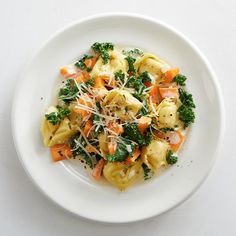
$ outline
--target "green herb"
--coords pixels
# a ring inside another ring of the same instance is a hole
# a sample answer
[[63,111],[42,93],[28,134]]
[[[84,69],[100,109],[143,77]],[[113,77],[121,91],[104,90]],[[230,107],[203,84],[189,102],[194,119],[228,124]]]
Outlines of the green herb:
[[[79,142],[84,148],[87,145],[85,140],[81,137],[79,133],[69,139],[69,144],[72,151],[72,153],[74,157],[79,156],[81,156],[85,161],[87,165],[91,168],[94,168],[93,161],[91,158],[93,155],[89,156],[88,155],[84,150],[84,149],[79,146],[78,143]],[[96,157],[94,156],[94,160]]]
[[175,76],[173,80],[175,82],[179,85],[181,86],[185,86],[185,82],[187,79],[187,77],[183,75],[179,74]]
[[91,46],[91,47],[94,52],[100,54],[102,59],[103,59],[104,64],[107,64],[110,58],[109,53],[108,55],[108,50],[113,50],[114,48],[113,44],[108,42],[103,43],[99,43],[97,42],[95,43]]
[[170,131],[174,131],[176,129],[172,128],[167,127],[163,128],[160,128],[161,131],[165,133]]
[[178,157],[173,155],[173,151],[172,150],[168,150],[166,157],[166,159],[167,163],[171,165],[175,164],[178,160]]
[[86,86],[90,87],[94,86],[94,78],[93,77],[91,78],[86,82],[85,83]]
[[76,98],[76,97],[78,93],[78,89],[74,81],[75,80],[69,79],[68,79],[65,84],[59,91],[59,99],[63,100],[64,102],[69,103]]
[[151,78],[147,71],[143,72],[138,78],[140,80],[144,83],[145,82],[152,82]]
[[115,153],[111,155],[112,154],[107,154],[106,157],[107,161],[112,162],[120,162],[125,161],[126,157],[130,154],[127,149],[127,145],[130,145],[131,147],[132,152],[135,146],[131,143],[132,142],[126,141],[123,140],[121,144],[121,142],[117,144],[117,148]]
[[49,113],[50,114],[45,114],[46,119],[51,123],[54,125],[59,124],[64,118],[70,114],[70,110],[68,108],[64,108],[59,106],[57,106],[57,111]]
[[195,105],[193,100],[192,95],[183,90],[184,89],[179,88],[179,96],[180,100],[182,103],[182,105],[178,108],[179,118],[181,120],[184,122],[184,128],[188,127],[190,124],[194,122],[195,118],[195,114],[193,110],[194,107],[195,109]]
[[152,178],[153,174],[154,174],[152,170],[150,168],[149,169],[147,165],[143,163],[142,166],[144,173],[144,180],[148,180],[148,179]]
[[115,80],[120,81],[123,83],[124,83],[125,78],[125,74],[120,70],[116,72],[115,73]]
[[74,64],[74,65],[82,70],[86,70],[85,69],[89,72],[91,71],[91,68],[87,68],[84,62],[85,60],[94,57],[90,55],[84,54],[85,55]]
[[147,133],[145,135],[140,132],[136,123],[129,123],[124,126],[124,134],[123,132],[124,137],[125,137],[137,143],[142,146],[147,146],[151,141],[152,137],[151,132],[147,131]]
[[184,105],[191,108],[195,108],[195,106],[192,96],[192,94],[190,94],[184,90],[180,88],[179,89],[179,96],[180,100],[182,103]]
[[182,105],[178,108],[179,118],[179,119],[183,121],[184,122],[184,126],[185,128],[189,126],[192,123],[194,123],[195,117],[194,111],[193,111],[191,107],[188,107],[184,105]]
[[128,73],[133,74],[137,73],[136,72],[136,68],[135,70],[134,64],[136,60],[136,59],[130,56],[129,56],[125,58],[127,60],[129,69],[128,68]]
[[94,113],[93,120],[93,124],[96,125],[94,133],[96,134],[94,135],[96,135],[100,134],[103,130],[103,128],[100,123],[101,123],[101,117],[99,115],[95,114]]
[[148,114],[148,109],[149,111],[148,107],[147,100],[146,96],[143,100],[143,106],[140,111],[139,114],[139,115],[144,116]]
[[134,49],[126,51],[127,50],[123,50],[122,53],[127,56],[130,56],[135,58],[139,56],[143,56],[143,51],[139,50],[141,49],[135,48]]

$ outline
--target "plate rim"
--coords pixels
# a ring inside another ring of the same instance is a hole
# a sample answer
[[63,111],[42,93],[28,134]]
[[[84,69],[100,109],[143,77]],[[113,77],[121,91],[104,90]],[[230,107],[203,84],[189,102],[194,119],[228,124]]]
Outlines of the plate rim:
[[[220,87],[219,82],[215,73],[211,65],[206,57],[196,45],[187,37],[181,32],[174,27],[160,20],[153,17],[141,14],[126,12],[110,12],[104,13],[90,15],[74,21],[68,24],[61,28],[51,35],[48,39],[44,41],[41,45],[32,55],[26,62],[24,68],[20,74],[20,78],[15,87],[14,95],[12,100],[11,109],[11,131],[16,152],[22,166],[26,173],[34,184],[43,194],[48,199],[63,210],[83,219],[103,223],[108,223],[115,224],[137,222],[153,218],[169,211],[175,208],[180,205],[192,196],[199,188],[207,178],[212,171],[213,167],[215,163],[218,158],[220,150],[222,146],[224,137],[225,129],[225,109],[223,96]],[[20,93],[20,88],[25,76],[24,75],[30,66],[34,58],[55,38],[61,34],[68,29],[76,25],[82,24],[85,22],[100,18],[108,18],[111,17],[127,17],[135,19],[144,20],[148,22],[153,23],[167,29],[175,34],[191,47],[200,58],[206,66],[211,78],[210,79],[213,83],[215,87],[216,93],[219,96],[218,103],[220,113],[219,120],[219,135],[217,140],[216,145],[215,155],[210,164],[208,172],[204,174],[198,184],[194,187],[192,191],[179,201],[171,204],[167,207],[158,213],[152,214],[147,217],[137,216],[139,217],[134,216],[133,219],[127,220],[121,220],[119,221],[111,219],[112,220],[102,220],[96,217],[92,216],[88,216],[82,213],[79,214],[63,206],[58,203],[45,191],[40,186],[27,168],[23,160],[17,140],[16,135],[16,113],[17,99]]]

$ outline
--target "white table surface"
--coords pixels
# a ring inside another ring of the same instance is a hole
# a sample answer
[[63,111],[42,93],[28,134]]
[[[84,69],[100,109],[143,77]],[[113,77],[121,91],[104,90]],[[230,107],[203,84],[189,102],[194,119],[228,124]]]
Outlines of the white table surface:
[[[143,1],[131,0],[96,0],[92,1],[66,0],[36,1],[24,0],[18,1],[9,0],[5,1],[1,0],[0,29],[0,79],[1,83],[0,90],[1,97],[0,102],[0,148],[1,152],[0,177],[0,235],[5,236],[18,235],[44,236],[87,235],[105,236],[112,235],[133,235],[140,236],[146,235],[205,236],[236,235],[236,180],[235,137],[236,128],[235,124],[236,108],[236,61],[235,57],[236,51],[236,2],[219,0],[180,0],[176,1],[164,0],[147,0]],[[166,22],[177,28],[197,44],[210,61],[216,72],[224,95],[226,111],[226,129],[223,147],[211,174],[198,191],[188,200],[180,206],[170,212],[148,221],[124,225],[105,225],[83,220],[66,212],[53,204],[36,188],[24,171],[17,157],[12,139],[10,122],[11,110],[11,104],[16,82],[19,78],[22,68],[26,62],[43,42],[56,31],[71,22],[88,15],[110,11],[128,11],[150,15]]]

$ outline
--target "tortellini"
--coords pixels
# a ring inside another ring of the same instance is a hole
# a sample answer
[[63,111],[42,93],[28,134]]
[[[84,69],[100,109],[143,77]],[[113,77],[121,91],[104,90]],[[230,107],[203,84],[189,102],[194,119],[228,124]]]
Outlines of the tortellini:
[[141,172],[142,174],[141,167],[142,162],[140,161],[139,161],[129,165],[119,162],[113,163],[107,163],[104,168],[103,170],[103,174],[106,179],[112,184],[121,190],[123,190],[134,183],[140,176]]
[[105,133],[103,133],[98,136],[99,146],[102,153],[103,154],[108,153],[108,142],[107,137]]
[[147,146],[142,148],[142,152],[141,157],[142,160],[148,167],[149,168],[155,172],[159,170],[162,166],[163,167],[167,166],[166,157],[169,146],[167,142],[163,140],[158,139],[156,140],[152,140],[151,143]]
[[119,51],[115,50],[109,52],[110,58],[109,62],[106,64],[103,63],[103,59],[100,57],[93,68],[91,72],[91,77],[101,76],[102,75],[113,76],[115,72],[119,71],[119,70],[123,71],[127,71],[128,65],[126,60],[124,60],[124,55],[122,55]]
[[142,73],[146,71],[152,75],[156,77],[156,75],[159,79],[163,73],[162,68],[167,67],[168,65],[167,63],[155,56],[151,54],[145,53],[141,58],[136,61],[135,66],[138,72],[138,73]]
[[157,106],[157,110],[155,115],[156,117],[156,121],[157,125],[161,128],[174,128],[178,119],[177,118],[177,110],[178,108],[176,104],[172,98],[166,98]]
[[44,144],[49,147],[50,147],[56,144],[65,143],[68,139],[70,137],[76,133],[77,131],[76,127],[75,126],[71,124],[70,120],[67,118],[66,118],[58,125],[53,125],[50,123],[45,119],[44,118],[43,124],[41,130],[42,134],[44,138]]
[[143,106],[141,102],[130,94],[128,91],[121,89],[112,89],[114,90],[109,91],[102,104],[104,108],[105,107],[111,111],[115,112],[116,115],[123,121],[128,120],[137,114],[142,107]]

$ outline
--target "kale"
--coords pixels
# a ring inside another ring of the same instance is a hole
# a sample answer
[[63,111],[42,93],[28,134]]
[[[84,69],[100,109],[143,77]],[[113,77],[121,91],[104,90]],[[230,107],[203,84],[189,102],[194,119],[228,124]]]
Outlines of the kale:
[[[103,130],[103,128],[100,124],[101,120],[101,117],[99,115],[95,114],[93,117],[93,124],[96,125],[94,133],[96,135],[100,134]],[[97,106],[97,103],[96,104]]]
[[123,139],[123,141],[117,144],[117,148],[115,153],[113,154],[107,154],[106,157],[107,161],[112,162],[120,162],[125,161],[126,157],[130,154],[127,149],[127,145],[130,145],[131,147],[132,152],[133,150],[135,146],[135,145],[131,144],[133,143],[129,141],[124,141]]
[[138,128],[137,124],[135,123],[129,123],[124,126],[124,131],[123,135],[124,137],[137,143],[142,146],[146,146],[151,142],[152,136],[150,131],[147,131],[146,134],[142,134]]
[[173,80],[175,82],[179,85],[181,86],[185,86],[185,82],[187,79],[187,77],[183,75],[179,74],[175,76]]
[[151,78],[147,71],[143,72],[138,78],[140,80],[144,83],[145,82],[152,82]]
[[144,116],[148,114],[148,106],[146,96],[143,100],[143,106],[140,110],[139,115]]
[[134,49],[126,51],[127,50],[123,50],[122,53],[127,56],[134,57],[135,58],[139,56],[143,56],[143,51],[139,50],[141,49],[135,48]]
[[180,100],[182,103],[184,105],[190,108],[195,108],[195,106],[192,96],[192,94],[187,93],[187,92],[180,88],[179,89],[179,96]]
[[173,155],[173,151],[172,150],[168,150],[166,157],[166,159],[167,163],[171,165],[175,164],[178,160],[178,157]]
[[144,174],[144,180],[148,180],[148,179],[152,178],[153,174],[154,174],[152,170],[149,168],[148,167],[144,162],[142,165],[142,166]]
[[165,133],[170,131],[174,131],[176,129],[172,128],[167,127],[163,128],[160,128],[161,131]]
[[141,79],[134,77],[136,76],[131,76],[128,80],[125,86],[129,88],[134,88],[136,91],[136,97],[142,95],[143,92],[146,87],[143,83]]
[[94,86],[94,78],[93,77],[91,78],[86,82],[85,83],[86,86],[90,87]]
[[180,120],[184,122],[184,126],[185,128],[189,126],[192,123],[194,123],[195,117],[194,110],[193,112],[192,108],[185,105],[181,105],[178,109],[179,117]]
[[104,64],[107,64],[110,58],[109,53],[108,55],[108,50],[112,50],[114,49],[114,45],[113,44],[108,42],[103,43],[99,43],[98,42],[94,43],[91,47],[94,52],[100,54],[102,59],[103,59]]
[[195,109],[195,105],[193,100],[192,95],[183,90],[184,89],[179,88],[179,96],[180,100],[182,103],[182,105],[178,108],[179,118],[181,120],[184,122],[184,128],[188,127],[190,124],[194,122],[195,118],[195,114],[193,110],[194,107]]
[[91,68],[87,68],[84,62],[85,62],[85,60],[93,57],[93,56],[85,54],[83,54],[85,55],[74,64],[74,65],[82,70],[86,70],[85,69],[89,72],[91,71]]
[[67,108],[62,107],[58,106],[57,107],[57,111],[49,113],[50,114],[45,114],[46,119],[51,123],[54,125],[59,124],[64,118],[70,114],[70,110]]
[[130,56],[129,56],[125,58],[127,60],[129,69],[128,68],[128,73],[133,74],[137,73],[136,72],[136,68],[135,70],[134,64],[136,60],[136,59]]
[[[84,148],[86,145],[86,141],[80,135],[80,133],[75,134],[77,135],[72,136],[69,140],[69,144],[72,151],[72,155],[75,157],[77,156],[81,156],[85,161],[88,166],[92,169],[94,166],[92,158],[91,160],[92,154],[91,157],[85,152],[83,148],[82,148],[76,143],[80,143]],[[94,155],[94,159],[96,158]]]
[[125,78],[125,74],[120,70],[116,72],[115,73],[115,80],[120,81],[123,83],[124,83]]
[[69,79],[68,79],[65,84],[59,91],[59,99],[63,100],[65,103],[69,103],[76,98],[76,97],[78,93],[78,89],[74,81],[75,80]]

